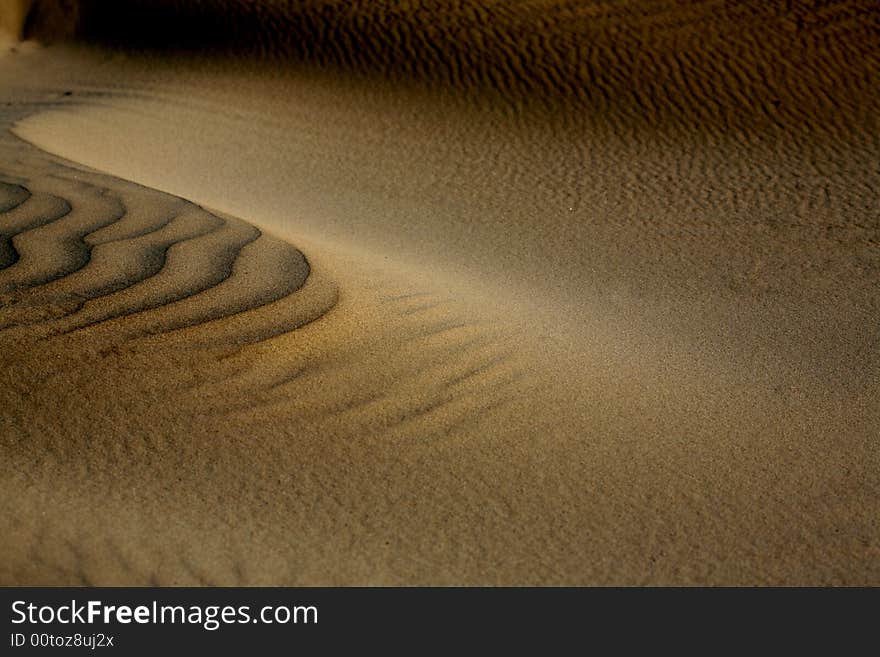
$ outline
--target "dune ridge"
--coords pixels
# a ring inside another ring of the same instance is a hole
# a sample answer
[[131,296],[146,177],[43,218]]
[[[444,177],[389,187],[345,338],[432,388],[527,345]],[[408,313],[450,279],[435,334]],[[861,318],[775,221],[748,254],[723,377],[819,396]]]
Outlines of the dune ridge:
[[[212,213],[190,202],[129,183],[60,164],[32,163],[33,173],[28,177],[20,166],[9,176],[18,182],[2,182],[2,242],[0,284],[3,306],[0,310],[0,327],[7,334],[27,335],[29,339],[63,335],[114,322],[116,336],[150,335],[193,327],[275,304],[281,305],[304,286],[311,270],[304,256],[289,245],[237,219]],[[332,284],[314,314],[294,312],[292,316],[254,322],[242,335],[227,334],[228,341],[259,341],[317,319],[333,305]],[[137,326],[126,331],[119,323]]]

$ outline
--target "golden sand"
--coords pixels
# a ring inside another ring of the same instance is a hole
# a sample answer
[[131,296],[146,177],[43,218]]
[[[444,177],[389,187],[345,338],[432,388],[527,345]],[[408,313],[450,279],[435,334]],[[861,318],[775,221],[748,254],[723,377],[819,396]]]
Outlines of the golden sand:
[[373,2],[205,0],[199,2],[57,3],[40,0],[0,14],[8,37],[31,37],[0,54],[0,447],[0,584],[877,584],[880,580],[880,111],[880,14],[872,2],[561,2]]

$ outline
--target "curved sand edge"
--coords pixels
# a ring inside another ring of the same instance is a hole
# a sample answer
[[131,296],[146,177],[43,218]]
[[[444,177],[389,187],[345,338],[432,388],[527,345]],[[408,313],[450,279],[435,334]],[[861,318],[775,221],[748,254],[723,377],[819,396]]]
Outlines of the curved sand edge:
[[[260,87],[234,76],[226,98],[213,89],[225,78],[189,72],[130,79],[125,61],[79,60],[81,53],[49,48],[32,60],[32,73],[12,77],[10,114],[80,104],[27,125],[45,148],[245,216],[302,245],[313,271],[295,299],[320,281],[304,308],[336,303],[320,320],[251,347],[222,342],[225,335],[246,336],[248,312],[118,346],[117,336],[137,337],[137,322],[113,320],[11,354],[2,385],[3,470],[3,582],[85,583],[865,583],[877,580],[876,320],[876,215],[871,204],[876,134],[844,120],[827,123],[834,145],[759,123],[729,139],[628,132],[613,112],[608,117],[621,135],[559,133],[536,122],[534,134],[488,130],[470,114],[449,113],[451,128],[410,96],[369,104],[349,82],[328,78]],[[134,236],[130,253],[63,285],[105,290],[112,264],[148,256],[155,244]],[[169,227],[160,239],[197,233],[204,226],[197,216]],[[169,326],[214,309],[213,302],[173,315]],[[12,177],[36,155],[3,157]],[[287,316],[266,306],[257,328]],[[15,348],[36,334],[20,328]],[[129,207],[154,208],[142,198]]]

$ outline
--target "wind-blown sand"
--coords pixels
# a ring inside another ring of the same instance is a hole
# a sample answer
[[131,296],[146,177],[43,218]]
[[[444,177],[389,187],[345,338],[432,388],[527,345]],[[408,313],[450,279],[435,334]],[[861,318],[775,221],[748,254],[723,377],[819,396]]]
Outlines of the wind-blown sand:
[[0,583],[9,584],[880,584],[880,213],[880,14],[871,2],[508,2],[270,2],[219,0],[112,3],[35,1],[0,11],[7,38],[29,37],[0,54],[4,104],[0,108],[0,518]]

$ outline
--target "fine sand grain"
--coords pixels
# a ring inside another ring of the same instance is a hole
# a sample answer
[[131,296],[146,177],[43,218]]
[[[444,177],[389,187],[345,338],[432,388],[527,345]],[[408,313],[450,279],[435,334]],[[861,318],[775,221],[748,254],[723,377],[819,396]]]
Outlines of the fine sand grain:
[[0,584],[880,584],[880,15],[873,2],[476,1],[369,2],[220,0],[35,2],[4,4],[0,22],[7,42],[0,60],[0,469]]

